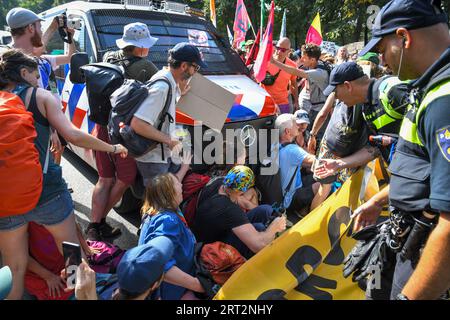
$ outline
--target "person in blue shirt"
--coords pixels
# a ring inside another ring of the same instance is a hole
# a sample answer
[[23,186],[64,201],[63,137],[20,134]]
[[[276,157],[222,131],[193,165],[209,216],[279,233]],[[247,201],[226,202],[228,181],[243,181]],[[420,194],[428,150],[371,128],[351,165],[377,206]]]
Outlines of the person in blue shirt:
[[279,129],[280,141],[279,162],[281,177],[281,184],[283,196],[283,205],[289,212],[293,212],[298,215],[303,216],[323,202],[328,195],[330,189],[322,188],[323,192],[319,192],[320,183],[313,180],[312,175],[301,176],[301,167],[306,168],[310,168],[315,160],[315,156],[308,153],[293,142],[299,133],[298,127],[296,124],[296,117],[291,114],[282,114],[276,119],[275,128]]
[[189,290],[200,293],[205,292],[198,278],[194,277],[194,248],[196,243],[196,239],[194,235],[188,227],[185,219],[179,207],[183,199],[182,192],[182,185],[178,179],[171,173],[167,173],[157,176],[149,180],[146,190],[146,194],[142,211],[144,216],[138,245],[147,243],[156,237],[163,236],[167,237],[173,242],[174,250],[172,257],[165,265],[165,277],[160,289],[161,299],[166,300],[178,300],[182,299],[193,298]]

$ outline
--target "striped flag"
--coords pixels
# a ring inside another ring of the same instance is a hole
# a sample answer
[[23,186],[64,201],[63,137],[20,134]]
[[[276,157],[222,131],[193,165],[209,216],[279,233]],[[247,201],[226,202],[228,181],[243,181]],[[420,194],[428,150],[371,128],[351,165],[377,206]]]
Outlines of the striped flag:
[[250,29],[251,25],[250,19],[249,17],[244,3],[243,0],[237,0],[237,4],[236,8],[235,19],[233,28],[234,34],[234,42],[236,47],[238,48],[241,42],[245,41],[247,31]]
[[216,13],[215,4],[215,0],[210,0],[210,18],[215,28],[216,26],[217,28],[216,19]]
[[227,31],[230,45],[232,46],[233,44],[233,36],[228,25],[227,26]]
[[260,83],[265,77],[268,65],[273,52],[273,38],[274,16],[274,9],[275,5],[272,0],[269,16],[265,34],[264,34],[261,46],[256,59],[254,66],[254,71],[255,79]]
[[312,23],[307,33],[306,39],[305,43],[311,43],[315,44],[319,46],[321,45],[323,39],[322,38],[321,27],[320,16],[318,12]]

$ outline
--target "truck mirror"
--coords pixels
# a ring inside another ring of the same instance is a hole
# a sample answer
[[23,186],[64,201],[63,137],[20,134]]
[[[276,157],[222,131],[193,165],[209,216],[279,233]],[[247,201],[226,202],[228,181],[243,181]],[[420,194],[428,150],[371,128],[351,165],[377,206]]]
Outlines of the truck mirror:
[[85,79],[84,74],[81,68],[83,66],[87,64],[89,64],[89,59],[87,54],[85,53],[76,53],[72,55],[70,65],[70,82],[78,84],[85,83]]

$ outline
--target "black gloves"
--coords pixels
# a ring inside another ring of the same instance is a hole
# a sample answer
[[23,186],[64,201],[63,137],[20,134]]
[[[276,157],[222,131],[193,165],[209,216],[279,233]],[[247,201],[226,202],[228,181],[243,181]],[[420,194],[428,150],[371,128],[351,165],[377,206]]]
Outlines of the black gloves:
[[345,259],[344,262],[344,277],[347,277],[353,273],[352,280],[355,282],[368,278],[366,277],[379,269],[380,275],[384,268],[389,267],[391,263],[395,262],[395,255],[389,247],[388,242],[390,238],[390,223],[384,223],[378,226],[370,226],[353,235],[353,238],[359,240],[356,245]]

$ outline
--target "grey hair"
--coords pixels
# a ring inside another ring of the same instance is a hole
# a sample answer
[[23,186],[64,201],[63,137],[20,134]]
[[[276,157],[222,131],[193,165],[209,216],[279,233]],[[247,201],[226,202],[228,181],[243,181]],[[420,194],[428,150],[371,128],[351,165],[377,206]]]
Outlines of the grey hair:
[[293,127],[295,118],[296,117],[292,114],[280,114],[282,115],[278,116],[275,122],[275,129],[278,129],[279,131],[280,138],[284,135],[285,131],[285,129],[289,129]]

